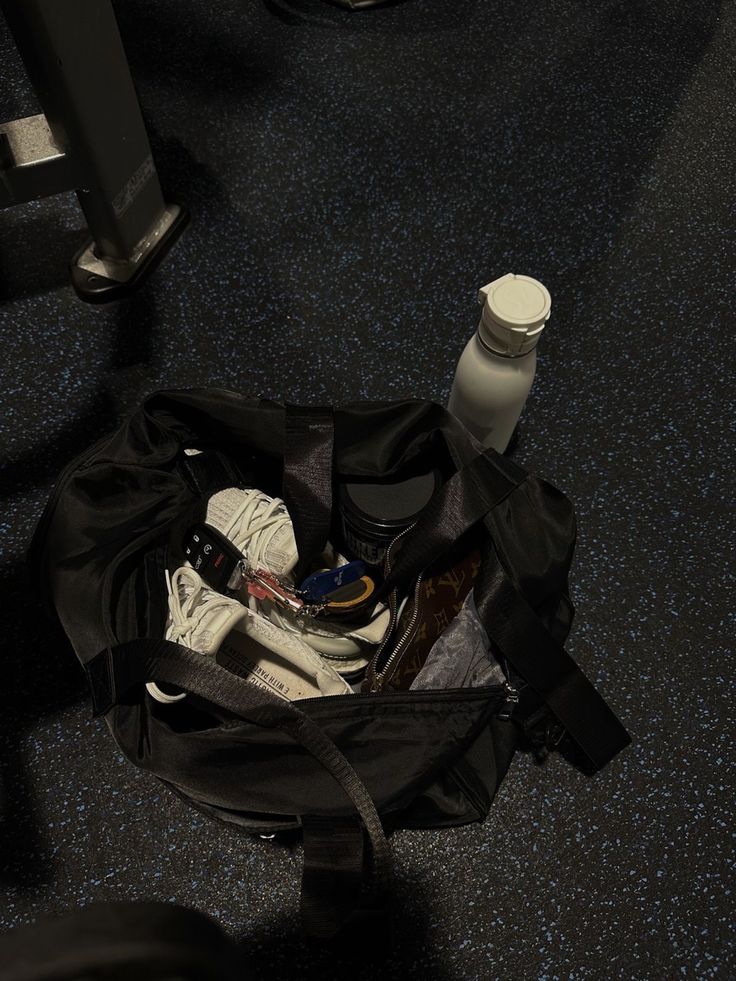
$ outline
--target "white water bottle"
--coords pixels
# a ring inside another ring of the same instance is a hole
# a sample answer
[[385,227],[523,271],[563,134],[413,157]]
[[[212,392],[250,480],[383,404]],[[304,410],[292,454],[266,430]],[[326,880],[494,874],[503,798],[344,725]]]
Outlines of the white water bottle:
[[540,282],[530,277],[508,274],[482,288],[478,295],[483,308],[478,330],[465,347],[458,363],[452,387],[448,408],[485,447],[492,447],[501,453],[506,450],[529,394],[536,370],[536,346],[550,313],[551,299],[549,292]]

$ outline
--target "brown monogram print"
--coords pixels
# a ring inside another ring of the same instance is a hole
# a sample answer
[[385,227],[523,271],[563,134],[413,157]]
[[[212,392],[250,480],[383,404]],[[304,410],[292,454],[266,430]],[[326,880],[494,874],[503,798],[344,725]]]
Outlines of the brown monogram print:
[[[395,690],[407,690],[421,669],[433,645],[460,610],[477,577],[481,563],[480,552],[476,549],[450,567],[429,575],[422,583],[419,592],[419,618],[407,645],[396,666],[389,686]],[[406,605],[399,622],[396,637],[401,639],[410,625],[414,612],[414,605],[411,601]]]

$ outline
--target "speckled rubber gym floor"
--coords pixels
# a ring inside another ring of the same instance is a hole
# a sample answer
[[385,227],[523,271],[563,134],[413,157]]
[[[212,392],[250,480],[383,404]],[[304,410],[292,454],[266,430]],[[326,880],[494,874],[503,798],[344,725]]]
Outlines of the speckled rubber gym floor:
[[[118,0],[115,5],[166,195],[190,207],[193,223],[147,286],[131,300],[100,309],[81,304],[67,283],[66,263],[86,234],[76,198],[65,194],[0,214],[2,513],[0,523],[3,671],[0,925],[6,929],[102,899],[168,899],[203,910],[239,941],[255,978],[520,979],[733,978],[736,974],[733,909],[734,361],[731,331],[736,287],[735,6],[720,2],[580,0],[412,0],[355,15],[314,0]],[[554,303],[515,459],[571,496],[580,522],[572,591],[579,612],[568,647],[628,726],[635,742],[601,774],[589,780],[557,756],[542,766],[518,755],[483,826],[395,834],[398,944],[383,964],[364,966],[361,955],[319,953],[297,937],[300,847],[275,846],[211,823],[122,759],[102,722],[92,720],[82,674],[66,642],[45,622],[24,574],[24,549],[58,471],[147,393],[161,387],[216,385],[301,403],[418,396],[446,401],[456,359],[477,321],[476,288],[508,271],[537,276],[550,290]],[[0,19],[0,115],[6,120],[39,111],[4,24]]]

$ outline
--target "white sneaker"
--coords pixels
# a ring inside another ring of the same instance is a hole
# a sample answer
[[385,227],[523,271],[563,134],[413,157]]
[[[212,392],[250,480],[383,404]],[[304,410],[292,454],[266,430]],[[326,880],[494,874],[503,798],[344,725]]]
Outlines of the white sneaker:
[[208,500],[205,522],[213,526],[230,540],[246,557],[250,565],[255,568],[263,568],[277,575],[287,575],[293,571],[298,559],[298,553],[291,520],[283,501],[278,498],[272,498],[257,489],[245,490],[233,487],[218,492]]
[[[367,647],[375,647],[382,641],[390,623],[390,611],[382,604],[377,604],[370,622],[361,627],[342,626],[337,622],[317,619],[304,615],[296,617],[271,603],[263,610],[271,621],[286,631],[292,633],[316,651],[325,656],[337,660],[343,658],[353,660],[362,658],[366,665],[371,658],[363,653]],[[356,664],[351,664],[350,670],[355,670]]]
[[[316,653],[296,636],[281,629],[259,614],[242,605],[236,600],[222,595],[209,588],[193,568],[181,566],[167,582],[169,589],[169,615],[165,637],[208,656],[249,682],[258,685],[287,700],[353,693],[346,681]],[[153,681],[145,685],[150,695],[159,702],[170,703],[186,698],[186,693],[171,694],[161,690]]]
[[[205,520],[228,538],[247,558],[251,565],[288,578],[298,560],[297,547],[289,514],[283,502],[260,491],[229,488],[214,495],[208,502]],[[254,599],[243,587],[237,597],[254,612],[261,613],[279,627],[293,635],[314,650],[338,663],[342,659],[347,659],[343,671],[351,674],[368,663],[370,657],[365,654],[366,647],[374,647],[382,641],[390,621],[390,612],[381,604],[377,605],[369,624],[356,629],[304,616],[295,617],[272,602]],[[330,568],[347,561],[329,547],[324,559]]]

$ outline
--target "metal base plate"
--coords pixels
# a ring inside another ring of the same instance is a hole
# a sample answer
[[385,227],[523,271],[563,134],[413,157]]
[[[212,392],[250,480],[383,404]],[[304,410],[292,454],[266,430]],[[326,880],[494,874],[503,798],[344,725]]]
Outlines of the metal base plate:
[[101,304],[126,298],[142,286],[155,270],[179,237],[189,221],[189,212],[182,206],[171,206],[167,210],[168,219],[164,230],[151,236],[134,260],[126,263],[114,263],[96,258],[94,250],[94,243],[89,240],[74,256],[70,265],[71,282],[79,298],[88,303]]

